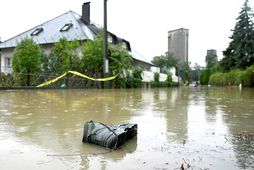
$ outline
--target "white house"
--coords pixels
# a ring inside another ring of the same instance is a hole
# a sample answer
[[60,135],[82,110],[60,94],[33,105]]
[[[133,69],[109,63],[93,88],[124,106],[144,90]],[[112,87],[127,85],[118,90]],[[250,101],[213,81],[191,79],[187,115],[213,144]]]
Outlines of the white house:
[[[51,50],[53,44],[57,42],[64,37],[68,40],[72,40],[76,39],[82,42],[88,39],[94,39],[99,32],[100,28],[90,21],[90,2],[87,2],[82,5],[82,14],[81,16],[76,13],[72,11],[69,11],[63,14],[43,23],[32,28],[16,36],[2,42],[0,42],[0,57],[1,55],[0,62],[0,71],[6,73],[12,73],[12,56],[15,48],[23,39],[28,38],[33,39],[36,43],[40,45],[43,51],[47,53]],[[144,60],[138,55],[132,51],[130,44],[127,40],[118,37],[112,33],[109,32],[109,42],[113,44],[117,44],[122,43],[125,48],[132,54],[134,60],[133,64],[142,68],[146,70],[150,70],[150,67],[154,65],[151,62]]]

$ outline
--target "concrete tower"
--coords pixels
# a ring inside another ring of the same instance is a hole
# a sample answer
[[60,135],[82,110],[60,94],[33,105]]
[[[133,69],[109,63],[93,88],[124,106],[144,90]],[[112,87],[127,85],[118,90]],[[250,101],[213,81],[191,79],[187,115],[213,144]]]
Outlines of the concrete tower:
[[188,62],[188,40],[189,30],[187,29],[182,28],[174,30],[168,32],[168,54],[173,53],[175,57],[176,57],[182,61]]

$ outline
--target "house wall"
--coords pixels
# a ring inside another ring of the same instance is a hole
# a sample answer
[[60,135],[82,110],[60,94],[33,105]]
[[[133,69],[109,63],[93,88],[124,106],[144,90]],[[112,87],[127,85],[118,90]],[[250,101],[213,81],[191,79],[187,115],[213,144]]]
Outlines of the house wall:
[[[1,72],[8,74],[8,73],[12,73],[12,65],[11,67],[12,60],[14,49],[15,48],[3,48],[5,49],[0,49],[2,50],[1,59]],[[143,69],[143,70],[150,71],[151,69],[151,65],[147,63],[134,59],[133,66],[135,67],[139,67]],[[53,44],[44,44],[40,46],[43,52],[46,52],[44,53],[49,54],[52,48]],[[78,56],[81,57],[82,57],[82,48],[78,48],[77,51]],[[8,66],[6,61],[7,59],[8,57],[10,60],[10,65]]]
[[133,65],[135,67],[139,67],[143,69],[143,70],[150,71],[151,69],[151,65],[138,60],[135,60],[134,58]]
[[14,49],[15,48],[7,48],[5,49],[1,49],[1,72],[5,73],[7,74],[12,72],[12,57]]
[[[6,74],[8,74],[12,73],[12,59],[14,51],[15,48],[5,48],[1,49],[1,54],[0,61],[1,59],[0,63],[1,71],[2,72]],[[47,44],[45,45],[41,45],[41,49],[46,53],[50,53],[52,46],[52,44]],[[7,61],[8,60],[10,61]]]

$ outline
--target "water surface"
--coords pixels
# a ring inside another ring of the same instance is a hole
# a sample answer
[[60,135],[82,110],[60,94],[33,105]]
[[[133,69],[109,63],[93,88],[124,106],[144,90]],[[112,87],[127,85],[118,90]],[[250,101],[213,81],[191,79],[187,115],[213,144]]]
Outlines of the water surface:
[[[88,169],[179,169],[183,165],[195,169],[254,169],[254,144],[252,136],[254,129],[254,89],[222,88],[184,88],[155,89],[101,90],[80,89],[76,90],[14,90],[0,91],[0,170],[16,169],[23,170]],[[90,120],[98,121],[107,124],[116,124],[128,122],[138,124],[138,137],[124,144],[120,149],[108,153],[107,149],[90,144],[81,143],[84,123]],[[243,139],[239,134],[245,135]]]

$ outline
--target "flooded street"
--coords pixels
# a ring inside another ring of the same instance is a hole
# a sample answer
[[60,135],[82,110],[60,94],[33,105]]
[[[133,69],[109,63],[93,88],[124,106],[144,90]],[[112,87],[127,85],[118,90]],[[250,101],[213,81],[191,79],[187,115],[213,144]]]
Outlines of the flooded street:
[[[223,88],[189,87],[181,88],[155,89],[100,90],[94,89],[58,90],[0,90],[0,170],[7,170],[16,169],[23,170],[44,170],[109,169],[179,169],[184,166],[194,169],[254,169],[254,89]],[[127,123],[138,123],[138,134],[136,138],[129,141],[119,149],[111,152],[104,148],[92,144],[82,143],[83,127],[84,123],[91,120],[111,124]]]

